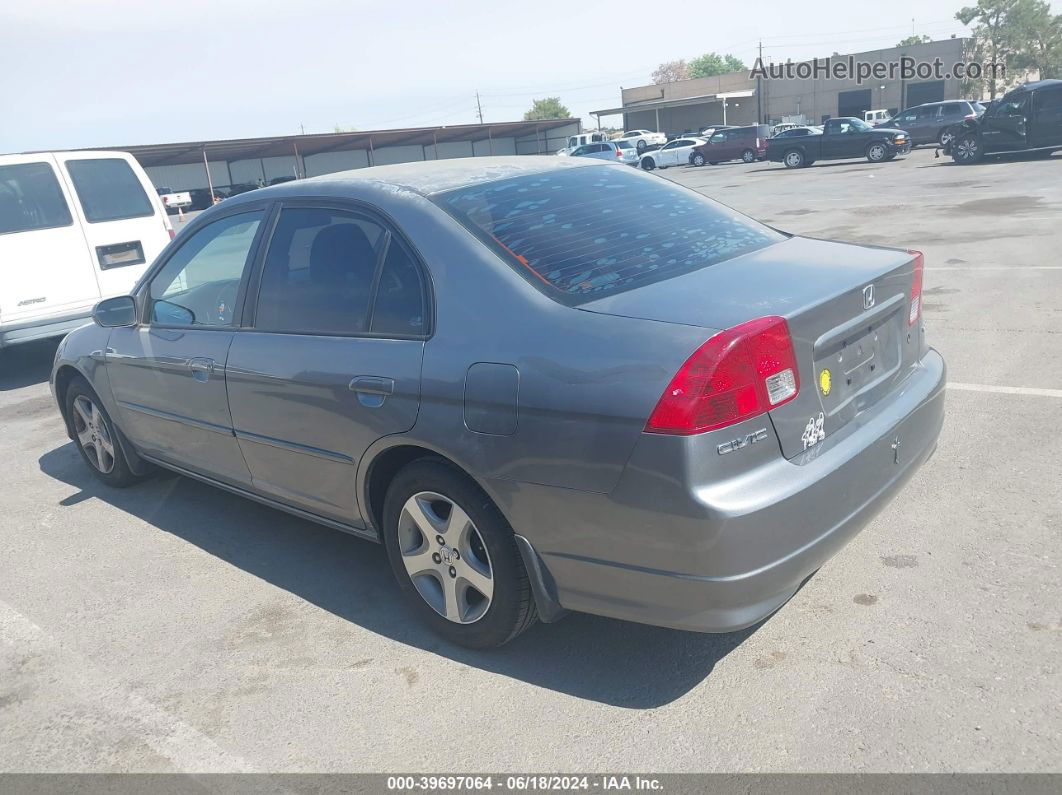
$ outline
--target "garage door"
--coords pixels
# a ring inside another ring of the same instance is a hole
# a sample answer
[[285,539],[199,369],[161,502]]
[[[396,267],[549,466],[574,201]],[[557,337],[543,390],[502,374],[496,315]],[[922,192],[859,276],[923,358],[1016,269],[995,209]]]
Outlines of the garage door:
[[943,101],[945,99],[944,92],[945,85],[943,80],[918,83],[908,84],[906,92],[908,97],[904,107],[912,107],[926,103]]
[[838,96],[838,116],[845,117],[856,117],[862,119],[864,111],[872,109],[871,104],[871,89],[859,90],[840,92]]

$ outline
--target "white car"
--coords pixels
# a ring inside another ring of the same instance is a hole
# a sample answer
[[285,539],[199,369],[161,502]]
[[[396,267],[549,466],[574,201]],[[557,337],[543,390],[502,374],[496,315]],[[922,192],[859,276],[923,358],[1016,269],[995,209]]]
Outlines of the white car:
[[130,293],[137,279],[173,237],[172,226],[158,194],[140,165],[126,152],[82,151],[0,155],[0,288],[0,347],[62,335],[89,320],[94,305],[102,299]]
[[661,146],[667,143],[667,138],[664,133],[647,130],[631,130],[624,133],[614,140],[624,140],[630,142],[639,154],[643,153],[647,148],[654,146]]
[[658,150],[643,154],[640,161],[641,167],[646,170],[651,170],[655,168],[666,168],[670,166],[687,165],[691,153],[694,148],[707,142],[705,138],[697,137],[682,137],[667,143]]

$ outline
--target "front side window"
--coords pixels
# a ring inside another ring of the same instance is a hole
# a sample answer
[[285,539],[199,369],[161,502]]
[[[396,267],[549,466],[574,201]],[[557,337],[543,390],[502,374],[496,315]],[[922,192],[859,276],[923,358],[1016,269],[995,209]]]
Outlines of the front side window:
[[342,210],[323,208],[287,208],[282,211],[270,243],[263,271],[255,319],[255,328],[282,333],[313,333],[325,335],[345,335],[369,332],[370,307],[375,273],[385,236],[382,227],[361,215]]
[[261,210],[222,218],[198,230],[174,253],[151,282],[149,317],[153,323],[164,325],[221,327],[233,325],[239,287],[263,214]]
[[51,165],[45,162],[35,162],[0,166],[0,234],[37,230],[67,226],[72,223],[70,211]]
[[154,215],[154,209],[140,181],[127,161],[119,158],[68,160],[66,166],[87,220],[92,223]]
[[529,281],[559,302],[574,305],[701,269],[784,240],[785,236],[704,196],[668,181],[619,168],[568,168],[465,187],[437,195],[432,198]]

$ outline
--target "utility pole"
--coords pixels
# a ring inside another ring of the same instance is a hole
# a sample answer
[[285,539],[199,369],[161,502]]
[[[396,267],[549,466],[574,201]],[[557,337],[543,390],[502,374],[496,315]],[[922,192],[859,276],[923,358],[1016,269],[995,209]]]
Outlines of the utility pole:
[[300,134],[305,135],[304,125],[301,122],[300,125]]
[[[758,72],[757,77],[757,88],[756,92],[757,98],[757,124],[764,124],[762,102],[762,78]],[[763,66],[762,40],[760,40],[758,50],[760,71]]]
[[479,93],[477,89],[475,93],[476,98],[478,119],[480,124],[483,124],[483,115],[480,100]]

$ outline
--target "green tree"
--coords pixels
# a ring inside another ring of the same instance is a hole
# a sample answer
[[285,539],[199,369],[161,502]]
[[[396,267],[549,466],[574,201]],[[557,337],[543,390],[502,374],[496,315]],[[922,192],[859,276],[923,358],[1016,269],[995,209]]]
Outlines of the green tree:
[[1042,0],[1018,0],[1007,15],[1007,29],[1013,51],[1012,64],[1019,69],[1036,69],[1041,79],[1052,79],[1062,76],[1062,14],[1052,15],[1049,3]]
[[527,121],[566,118],[571,118],[571,112],[560,101],[559,97],[549,97],[542,99],[537,99],[533,100],[531,109],[525,113],[523,119]]
[[[977,5],[962,8],[956,15],[956,19],[968,26],[973,26],[973,34],[976,41],[974,55],[982,60],[988,60],[995,64],[1006,63],[1013,53],[1010,31],[1007,22],[1008,14],[1020,0],[978,0]],[[987,78],[987,85],[991,99],[995,99],[1000,87],[995,71],[989,71]]]
[[674,82],[689,78],[689,71],[687,63],[684,58],[674,61],[662,63],[653,71],[651,76],[653,84],[660,84]]
[[901,40],[896,46],[901,48],[913,45],[925,43],[930,43],[932,40],[930,36],[922,34],[924,35],[915,35],[909,36]]
[[731,54],[721,55],[713,51],[691,60],[688,65],[688,76],[692,78],[705,77],[739,71],[747,71],[747,66],[738,58]]

